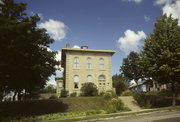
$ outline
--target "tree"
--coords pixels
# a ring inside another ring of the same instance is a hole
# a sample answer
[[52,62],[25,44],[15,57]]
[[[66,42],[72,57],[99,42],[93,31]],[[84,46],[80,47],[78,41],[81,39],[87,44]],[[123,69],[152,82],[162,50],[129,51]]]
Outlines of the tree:
[[112,76],[114,77],[112,77],[113,83],[113,87],[115,88],[116,92],[116,94],[120,94],[127,89],[127,84],[124,77],[121,75],[116,75],[118,74]]
[[0,9],[1,7],[0,14],[0,90],[4,92],[13,91],[17,94],[17,92],[19,96],[23,90],[31,95],[33,91],[34,91],[43,87],[48,79],[48,77],[55,73],[56,68],[54,67],[59,63],[55,59],[56,52],[48,51],[49,46],[54,40],[50,38],[45,29],[41,29],[37,28],[37,23],[40,19],[37,14],[33,16],[28,17],[24,11],[26,10],[26,3],[16,3],[12,0],[2,0],[0,3]]
[[148,36],[145,40],[145,44],[142,51],[140,60],[142,69],[143,69],[144,73],[145,76],[151,78],[159,83],[164,84],[171,84],[173,95],[172,105],[176,105],[175,96],[175,84],[179,84],[180,82],[180,32],[180,26],[178,26],[178,20],[171,17],[165,14],[160,16],[160,17],[155,24],[154,32]]
[[97,87],[94,83],[88,82],[90,83],[83,83],[81,89],[80,88],[82,96],[94,96],[98,95],[98,92]]
[[139,64],[139,54],[135,52],[132,51],[127,57],[128,58],[124,58],[123,60],[122,67],[121,65],[120,70],[123,76],[124,75],[130,83],[131,80],[134,80],[137,84],[138,86],[138,80],[142,78],[142,71]]
[[44,88],[40,90],[39,89],[39,93],[56,93],[56,87],[55,89],[54,85],[50,84],[48,85]]

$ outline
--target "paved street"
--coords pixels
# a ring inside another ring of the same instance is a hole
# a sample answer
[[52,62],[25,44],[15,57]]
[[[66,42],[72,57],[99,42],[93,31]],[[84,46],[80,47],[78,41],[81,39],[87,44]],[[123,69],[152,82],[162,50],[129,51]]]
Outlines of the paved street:
[[156,112],[143,114],[139,115],[129,116],[122,117],[124,116],[112,118],[108,118],[97,120],[94,121],[101,122],[180,122],[180,111],[164,111],[162,112]]

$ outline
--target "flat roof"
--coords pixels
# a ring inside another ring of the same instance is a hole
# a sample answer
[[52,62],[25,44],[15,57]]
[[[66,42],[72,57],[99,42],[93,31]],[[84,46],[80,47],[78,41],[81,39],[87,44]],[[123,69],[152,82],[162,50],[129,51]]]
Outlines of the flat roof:
[[74,48],[62,48],[62,51],[72,51],[85,52],[98,52],[107,53],[111,53],[113,54],[117,51],[111,50],[102,50],[92,49],[88,49]]

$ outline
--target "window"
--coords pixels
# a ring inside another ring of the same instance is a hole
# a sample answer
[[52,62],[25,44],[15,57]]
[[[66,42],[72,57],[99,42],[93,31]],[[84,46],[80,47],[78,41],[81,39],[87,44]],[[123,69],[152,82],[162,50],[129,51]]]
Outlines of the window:
[[104,69],[104,60],[105,59],[101,58],[99,60],[99,67],[101,70]]
[[92,60],[89,56],[87,59],[87,67],[86,65],[87,69],[92,69]]
[[76,57],[74,59],[74,69],[79,69],[79,59],[80,58]]
[[79,81],[79,77],[80,76],[76,75],[74,77],[74,88],[76,89],[80,87],[78,87]]
[[93,79],[91,75],[88,75],[87,78],[87,82],[93,82]]
[[100,81],[105,81],[105,76],[104,75],[100,75],[98,79]]

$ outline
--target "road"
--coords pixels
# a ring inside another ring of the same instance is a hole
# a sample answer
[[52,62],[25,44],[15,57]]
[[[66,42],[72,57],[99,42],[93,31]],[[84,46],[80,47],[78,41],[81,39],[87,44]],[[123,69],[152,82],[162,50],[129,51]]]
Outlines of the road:
[[180,122],[180,111],[164,111],[160,112],[156,112],[143,114],[130,116],[123,116],[125,117],[121,116],[112,118],[107,118],[96,120],[94,121],[99,122]]

